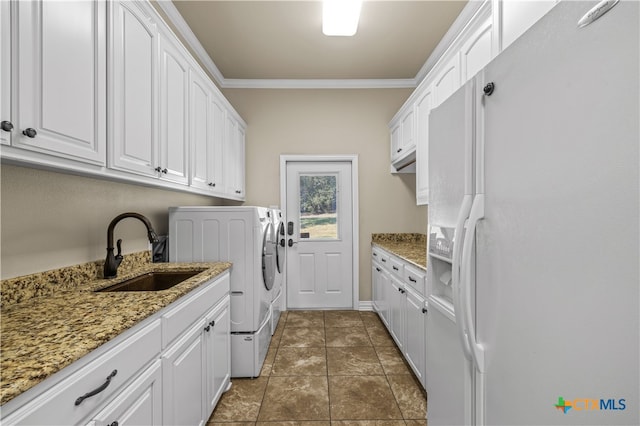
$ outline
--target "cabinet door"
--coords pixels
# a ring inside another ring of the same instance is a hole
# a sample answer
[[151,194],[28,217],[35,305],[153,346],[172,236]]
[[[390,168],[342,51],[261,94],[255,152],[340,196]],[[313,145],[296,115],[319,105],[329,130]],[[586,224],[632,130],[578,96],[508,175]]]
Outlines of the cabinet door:
[[399,155],[401,151],[401,127],[400,122],[392,127],[390,132],[391,154],[391,161],[395,160]]
[[463,83],[469,80],[484,67],[493,58],[492,49],[492,20],[488,16],[485,21],[473,32],[469,36],[467,40],[461,48],[461,81]]
[[156,168],[160,167],[157,146],[157,53],[158,35],[156,26],[142,9],[140,3],[129,1],[115,1],[111,3],[110,68],[110,130],[110,162],[109,167],[149,176],[158,176]]
[[212,99],[212,92],[209,83],[193,68],[190,72],[190,136],[192,152],[191,186],[198,187],[204,189],[211,189],[211,180],[209,174],[209,167],[213,142],[212,116],[211,109],[213,104]]
[[380,314],[382,303],[382,290],[380,286],[381,282],[380,277],[382,273],[382,269],[374,263],[372,265],[372,270],[371,274],[372,278],[372,302],[374,310],[379,314]]
[[226,111],[221,101],[214,95],[212,98],[212,133],[213,139],[208,152],[208,174],[210,182],[210,187],[216,192],[223,193],[225,189],[224,166],[225,123],[226,117]]
[[380,308],[379,314],[384,324],[390,329],[390,308],[393,289],[390,280],[389,275],[383,268],[379,274],[379,285],[381,292],[381,300],[379,304]]
[[402,118],[401,122],[402,128],[401,143],[400,150],[398,153],[399,156],[404,156],[408,152],[412,151],[415,147],[414,130],[414,111],[412,106]]
[[406,293],[406,303],[405,312],[406,316],[405,343],[404,354],[405,358],[421,383],[424,383],[425,353],[425,311],[423,311],[424,303],[424,298],[407,288]]
[[389,331],[401,352],[404,353],[404,311],[405,299],[403,285],[394,276],[390,276],[390,282],[391,292],[389,301],[390,303],[390,326]]
[[160,163],[161,169],[160,178],[184,184],[188,184],[188,155],[189,151],[188,128],[188,118],[189,66],[183,50],[177,47],[172,37],[166,36],[160,36]]
[[434,90],[435,100],[434,107],[440,104],[455,92],[460,86],[460,56],[457,52],[443,67],[434,78],[433,88]]
[[94,424],[99,424],[110,425],[116,424],[120,426],[151,425],[158,425],[163,424],[162,419],[162,364],[161,360],[157,360],[149,367],[130,385],[120,392],[116,398],[103,410],[93,420]]
[[[0,121],[11,123],[11,92],[10,88],[11,76],[11,26],[10,11],[11,3],[7,1],[0,1]],[[12,133],[7,126],[7,130],[0,129],[0,144],[10,145]],[[4,122],[2,127],[10,125]]]
[[205,330],[205,320],[201,319],[173,346],[163,356],[163,418],[164,424],[177,425],[203,425],[205,421],[204,393],[205,389],[204,378]]
[[433,92],[429,86],[422,95],[418,98],[415,109],[416,119],[416,196],[418,205],[428,204],[429,196],[428,166],[429,126],[429,116],[433,101]]
[[208,325],[212,328],[207,332],[206,361],[206,400],[205,404],[206,412],[205,418],[208,418],[213,411],[222,394],[225,390],[230,380],[231,367],[230,362],[230,327],[229,304],[229,296],[226,296],[221,305],[218,305],[211,314],[207,316]]
[[102,1],[85,2],[69,1],[60,2],[44,1],[14,2],[18,15],[17,26],[18,41],[16,54],[18,79],[14,79],[15,128],[12,142],[15,146],[101,165],[105,163],[106,135],[106,4]]
[[234,198],[244,198],[244,153],[245,135],[243,126],[229,114],[227,114],[225,145],[226,149],[225,158],[225,177],[227,188],[227,194]]

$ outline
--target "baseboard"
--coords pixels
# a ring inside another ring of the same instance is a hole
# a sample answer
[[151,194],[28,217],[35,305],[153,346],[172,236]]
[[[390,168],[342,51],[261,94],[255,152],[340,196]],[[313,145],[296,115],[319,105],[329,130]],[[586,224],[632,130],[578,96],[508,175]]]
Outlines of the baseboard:
[[374,309],[372,301],[359,301],[358,311],[374,311]]

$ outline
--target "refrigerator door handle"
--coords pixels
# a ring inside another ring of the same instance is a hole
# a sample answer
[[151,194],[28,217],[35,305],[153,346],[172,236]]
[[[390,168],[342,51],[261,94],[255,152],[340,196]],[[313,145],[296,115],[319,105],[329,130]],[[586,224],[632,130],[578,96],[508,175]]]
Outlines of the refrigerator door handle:
[[462,255],[460,277],[460,293],[459,297],[462,303],[464,312],[464,329],[472,357],[477,370],[481,373],[484,373],[484,347],[477,341],[476,336],[471,303],[471,260],[472,249],[475,238],[475,233],[478,221],[484,217],[484,194],[476,194],[473,202],[465,235],[465,239],[462,251]]
[[452,287],[455,319],[458,332],[464,355],[471,362],[471,352],[468,340],[465,335],[464,326],[465,322],[463,318],[464,312],[461,296],[460,287],[460,266],[460,262],[463,244],[464,240],[462,239],[464,228],[464,224],[470,213],[472,205],[473,197],[469,194],[465,194],[457,217],[454,235],[454,244],[452,256]]

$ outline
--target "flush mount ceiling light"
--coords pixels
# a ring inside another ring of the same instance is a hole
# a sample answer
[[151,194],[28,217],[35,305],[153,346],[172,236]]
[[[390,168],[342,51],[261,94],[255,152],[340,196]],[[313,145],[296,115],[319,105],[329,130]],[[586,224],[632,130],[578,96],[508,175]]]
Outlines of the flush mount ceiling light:
[[323,34],[330,36],[354,36],[357,30],[362,1],[360,0],[323,0]]

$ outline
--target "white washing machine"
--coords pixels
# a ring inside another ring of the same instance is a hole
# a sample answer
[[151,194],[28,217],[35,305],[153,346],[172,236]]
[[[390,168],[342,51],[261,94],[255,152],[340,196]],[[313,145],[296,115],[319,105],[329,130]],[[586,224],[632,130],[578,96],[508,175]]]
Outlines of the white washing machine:
[[271,334],[273,335],[281,315],[283,298],[282,285],[284,278],[286,237],[285,232],[285,225],[281,210],[272,207],[270,211],[275,236],[276,246],[276,266],[274,280],[274,284],[272,290],[271,315]]
[[216,207],[187,206],[169,208],[169,257],[171,262],[195,262],[228,261],[233,263],[231,271],[231,304],[230,308],[231,328],[231,377],[258,377],[266,355],[271,337],[271,315],[272,289],[274,285],[276,267],[276,242],[269,210],[261,207]]

